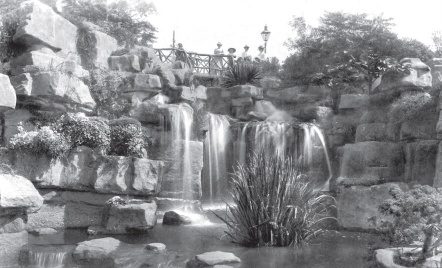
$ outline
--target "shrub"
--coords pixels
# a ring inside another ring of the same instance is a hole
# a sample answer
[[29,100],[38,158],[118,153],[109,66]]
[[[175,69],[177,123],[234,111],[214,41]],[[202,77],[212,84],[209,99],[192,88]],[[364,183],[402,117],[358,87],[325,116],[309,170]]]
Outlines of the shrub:
[[83,145],[92,148],[97,148],[106,153],[109,149],[110,141],[110,129],[108,125],[104,121],[96,119],[90,119],[84,116],[77,115],[71,114],[67,114],[62,116],[59,121],[55,125],[55,129],[59,132],[63,134],[66,138],[72,145],[74,147]]
[[221,86],[226,87],[230,87],[238,85],[243,85],[250,84],[254,85],[259,86],[260,81],[261,77],[261,71],[259,66],[255,64],[249,63],[235,63],[237,64],[230,65],[223,75]]
[[30,151],[36,154],[44,154],[52,158],[57,158],[62,156],[66,154],[70,149],[70,145],[68,141],[64,136],[48,126],[44,126],[37,131],[32,131],[28,132],[24,131],[20,126],[19,130],[20,132],[12,137],[9,142],[9,147],[13,149]]
[[394,222],[387,224],[389,237],[391,243],[400,244],[409,244],[414,241],[418,240],[423,242],[421,255],[418,261],[421,261],[432,255],[432,251],[442,244],[440,239],[442,224],[442,188],[437,189],[430,186],[415,185],[410,191],[404,192],[399,187],[395,187],[390,190],[392,198],[383,202],[378,209],[384,214],[393,216]]
[[436,105],[436,103],[432,97],[427,93],[419,92],[409,93],[402,96],[391,104],[390,108],[389,113],[390,122],[394,122],[395,124],[399,124],[409,120],[415,120],[427,116],[426,110]]
[[130,104],[127,99],[123,97],[123,92],[122,88],[129,86],[131,83],[130,79],[122,76],[115,72],[110,72],[104,69],[97,69],[90,72],[90,77],[89,86],[92,96],[96,103],[96,109],[95,111],[97,115],[105,117],[109,119],[116,119],[126,114],[130,108]]
[[258,246],[262,245],[287,246],[291,245],[296,246],[306,241],[321,231],[318,223],[330,217],[326,216],[328,199],[333,197],[318,194],[314,189],[313,184],[308,181],[308,177],[299,173],[296,164],[290,160],[284,160],[278,156],[268,157],[263,152],[254,156],[248,166],[241,165],[236,169],[232,183],[232,194],[234,205],[227,204],[229,213],[225,216],[216,215],[227,224],[229,230],[226,234],[239,244],[250,246]]
[[110,154],[124,156],[131,156],[142,157],[142,149],[144,146],[144,141],[140,123],[136,120],[132,119],[120,119],[116,120],[112,120],[110,123]]
[[13,41],[13,37],[15,34],[19,24],[19,14],[16,12],[11,12],[2,17],[1,22],[3,23],[0,27],[0,60],[3,64],[3,62],[7,62],[20,54],[25,51],[26,47],[22,44],[14,43]]

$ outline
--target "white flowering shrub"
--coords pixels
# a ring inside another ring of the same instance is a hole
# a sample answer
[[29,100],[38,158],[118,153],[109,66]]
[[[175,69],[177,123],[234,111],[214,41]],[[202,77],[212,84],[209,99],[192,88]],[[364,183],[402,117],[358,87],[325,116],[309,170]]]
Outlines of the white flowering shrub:
[[26,132],[20,125],[18,128],[19,132],[10,139],[8,147],[12,149],[30,151],[36,154],[44,154],[50,156],[48,157],[56,158],[60,157],[66,154],[70,150],[70,145],[66,138],[61,134],[54,130],[49,126],[45,126],[36,131],[32,131]]

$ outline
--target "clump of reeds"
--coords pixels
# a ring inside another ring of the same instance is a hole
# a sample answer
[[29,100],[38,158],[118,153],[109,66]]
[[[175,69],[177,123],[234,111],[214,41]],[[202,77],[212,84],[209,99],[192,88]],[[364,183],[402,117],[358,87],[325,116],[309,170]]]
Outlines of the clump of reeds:
[[314,189],[314,183],[306,176],[301,174],[297,164],[290,159],[284,159],[278,156],[268,156],[263,152],[253,156],[248,165],[239,165],[235,171],[232,186],[231,194],[233,198],[234,205],[227,204],[228,210],[225,216],[216,215],[228,226],[227,234],[234,242],[247,246],[297,246],[301,244],[322,231],[319,223],[325,219],[331,218],[327,212],[330,205],[330,200],[334,201],[332,197],[322,194]]

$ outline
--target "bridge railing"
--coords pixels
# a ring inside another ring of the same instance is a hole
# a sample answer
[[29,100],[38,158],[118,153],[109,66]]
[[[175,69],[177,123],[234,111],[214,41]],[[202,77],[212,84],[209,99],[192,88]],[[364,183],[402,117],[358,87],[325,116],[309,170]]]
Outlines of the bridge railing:
[[181,61],[185,63],[187,67],[193,69],[195,73],[200,73],[218,75],[222,75],[229,65],[233,60],[232,56],[224,55],[204,54],[192,52],[187,52],[183,50],[176,49],[170,48],[164,48],[160,49],[155,49],[156,54],[163,63],[173,63],[176,61]]

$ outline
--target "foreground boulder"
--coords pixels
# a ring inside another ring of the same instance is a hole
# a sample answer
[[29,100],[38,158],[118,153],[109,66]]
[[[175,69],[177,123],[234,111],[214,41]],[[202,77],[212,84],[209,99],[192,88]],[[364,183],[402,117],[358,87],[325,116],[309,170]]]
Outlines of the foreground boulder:
[[213,252],[208,252],[195,256],[195,258],[188,261],[186,265],[186,268],[197,268],[217,265],[221,264],[238,263],[242,261],[232,253],[227,252],[215,251]]
[[156,216],[157,205],[156,205],[155,201],[148,202],[141,200],[130,200],[126,202],[122,201],[115,201],[115,199],[108,200],[108,204],[103,219],[103,226],[108,233],[118,234],[133,233],[143,233],[155,226],[157,221]]
[[43,198],[38,192],[30,181],[20,176],[16,176],[9,174],[0,174],[0,210],[1,214],[3,214],[10,210],[14,210],[15,211],[20,210],[24,213],[31,213],[39,210],[43,203]]
[[108,238],[95,239],[87,241],[82,242],[77,245],[72,254],[73,259],[75,263],[80,264],[89,265],[93,265],[90,267],[115,267],[115,263],[114,259],[112,255],[118,248],[122,242],[118,240],[113,238],[107,237]]
[[176,225],[189,224],[191,223],[190,219],[173,211],[168,211],[167,213],[166,211],[163,217],[163,225]]

